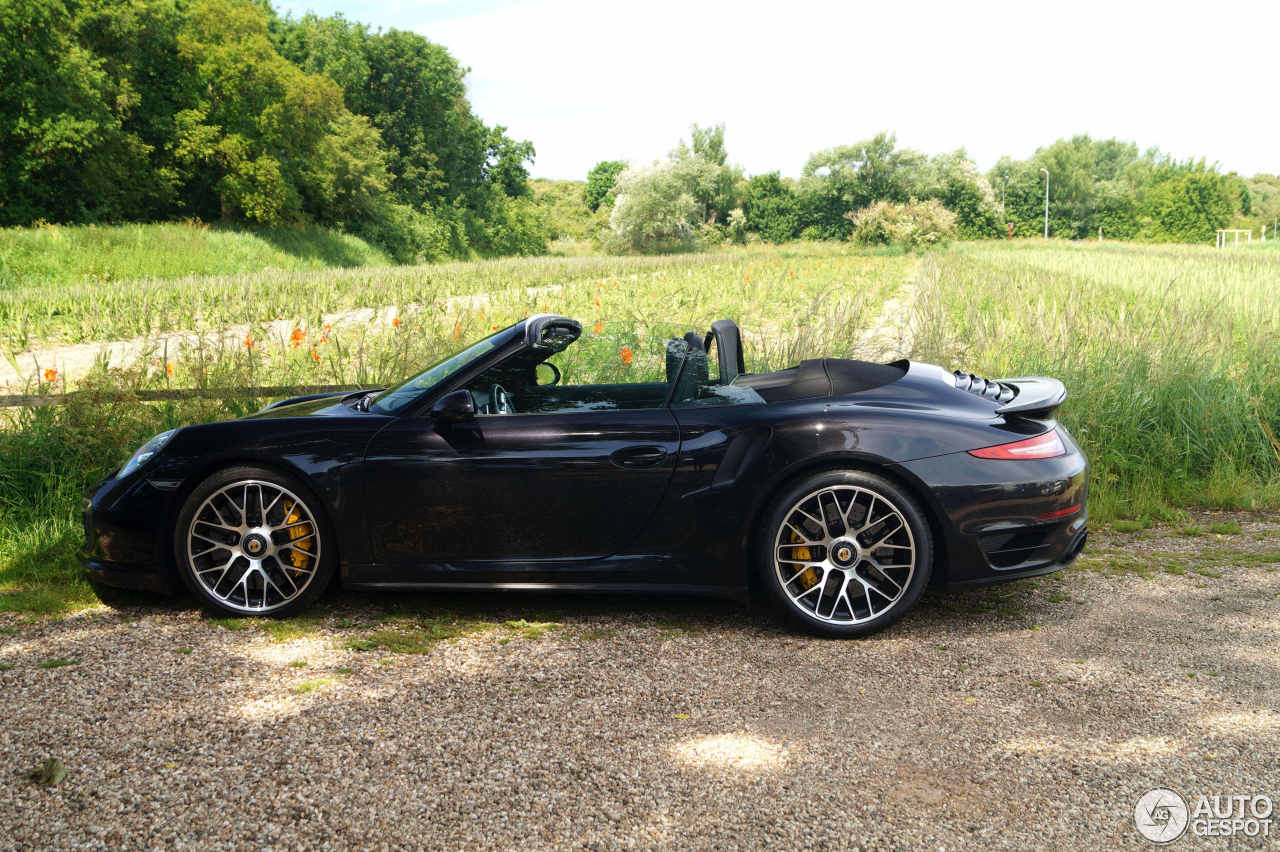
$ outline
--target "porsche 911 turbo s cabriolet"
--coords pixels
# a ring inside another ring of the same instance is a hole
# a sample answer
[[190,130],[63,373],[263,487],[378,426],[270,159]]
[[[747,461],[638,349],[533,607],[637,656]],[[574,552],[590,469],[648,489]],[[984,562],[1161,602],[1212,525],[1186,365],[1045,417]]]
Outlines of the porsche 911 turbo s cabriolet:
[[870,633],[902,617],[930,584],[958,586],[1039,575],[1060,569],[1078,555],[1086,541],[1087,459],[1052,414],[1067,396],[1061,382],[1046,378],[986,379],[917,362],[875,363],[820,357],[777,372],[746,373],[740,330],[728,319],[669,340],[656,353],[650,381],[578,385],[573,355],[583,327],[565,316],[535,315],[494,333],[393,388],[285,399],[249,417],[170,430],[149,440],[87,500],[84,514],[90,578],[109,585],[173,592],[183,582],[208,608],[233,615],[283,615],[307,606],[337,577],[346,589],[491,588],[687,592],[765,596],[800,627],[835,637]]

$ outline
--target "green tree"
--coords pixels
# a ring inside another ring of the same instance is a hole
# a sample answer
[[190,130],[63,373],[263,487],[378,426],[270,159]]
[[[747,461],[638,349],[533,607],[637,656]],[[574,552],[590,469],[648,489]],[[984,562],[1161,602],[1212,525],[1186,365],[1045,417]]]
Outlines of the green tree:
[[694,123],[691,127],[691,144],[681,140],[669,156],[680,180],[699,206],[699,215],[703,223],[714,224],[725,220],[730,210],[739,204],[737,188],[742,176],[741,169],[727,164],[727,154],[724,143],[724,125],[720,124],[706,129]]
[[[280,53],[309,74],[323,74],[335,82],[350,97],[354,97],[369,85],[371,71],[366,56],[366,49],[370,36],[364,25],[348,21],[340,13],[328,18],[322,18],[309,12],[299,20],[286,19],[279,24],[280,32],[278,39]],[[348,102],[349,108],[358,109],[352,103]]]
[[743,208],[746,229],[759,234],[766,242],[781,243],[794,238],[798,234],[800,218],[799,202],[789,183],[782,180],[778,172],[753,176],[748,182],[744,193]]
[[1098,227],[1113,236],[1132,233],[1136,228],[1135,207],[1122,203],[1122,197],[1139,195],[1142,181],[1137,145],[1116,140],[1095,140],[1086,135],[1078,135],[1037,150],[1033,157],[1025,161],[1001,160],[989,175],[993,184],[1008,172],[1009,182],[1006,216],[1021,236],[1043,233],[1045,179],[1041,169],[1048,169],[1050,195],[1049,222],[1051,236],[1079,239],[1095,235]]
[[603,204],[612,205],[615,196],[614,189],[617,178],[629,165],[624,161],[618,160],[604,160],[597,163],[588,173],[585,191],[585,204],[593,213]]
[[1156,169],[1139,211],[1142,222],[1140,236],[1145,239],[1162,242],[1210,242],[1214,238],[1216,230],[1227,226],[1238,199],[1232,179],[1207,166],[1202,160],[1183,163],[1167,162]]
[[991,185],[964,151],[964,149],[930,158],[927,167],[919,170],[926,178],[910,193],[917,199],[936,199],[955,215],[957,234],[963,239],[984,239],[1002,236],[1001,213]]
[[179,114],[179,134],[174,147],[180,163],[208,170],[213,175],[212,188],[222,217],[271,224],[294,220],[302,215],[301,176],[333,122],[344,113],[341,90],[328,77],[307,74],[277,53],[269,35],[267,15],[258,7],[242,0],[196,0],[178,38],[178,54],[194,64],[200,95],[195,106]]
[[0,3],[0,148],[0,224],[25,224],[40,218],[57,221],[114,218],[123,214],[130,198],[126,182],[130,169],[146,165],[147,147],[123,130],[121,114],[129,107],[129,97],[112,101],[110,97],[116,87],[100,60],[73,39],[71,12],[61,0],[6,0]]
[[490,131],[473,115],[465,96],[464,71],[446,50],[415,33],[393,30],[369,37],[364,47],[370,72],[368,88],[349,96],[351,109],[370,118],[390,150],[389,166],[394,193],[406,203],[447,209],[457,200],[473,211],[483,206],[484,168],[489,153]]
[[808,236],[830,239],[847,237],[851,226],[844,214],[863,208],[877,199],[903,203],[910,198],[912,185],[918,181],[917,173],[927,162],[927,158],[915,150],[897,148],[895,134],[883,132],[868,140],[825,150],[811,155],[804,167],[798,190],[802,212],[802,226]]
[[529,195],[529,173],[526,163],[532,163],[535,157],[535,150],[533,144],[526,140],[515,140],[506,135],[506,128],[500,126],[490,129],[484,171],[485,178],[493,188],[512,199]]

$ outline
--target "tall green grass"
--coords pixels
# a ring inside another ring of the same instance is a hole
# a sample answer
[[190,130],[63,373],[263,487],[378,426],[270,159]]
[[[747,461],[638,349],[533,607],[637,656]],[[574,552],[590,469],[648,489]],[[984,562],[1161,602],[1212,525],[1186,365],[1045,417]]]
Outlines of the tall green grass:
[[1064,380],[1070,396],[1058,415],[1087,450],[1093,465],[1091,509],[1101,519],[1119,516],[1166,517],[1188,504],[1236,508],[1276,506],[1280,499],[1280,322],[1280,255],[1183,247],[1027,243],[1012,246],[975,245],[927,258],[922,268],[916,356],[992,377],[1046,373]]
[[349,234],[318,227],[231,229],[195,223],[157,223],[104,226],[52,226],[0,229],[0,291],[28,288],[56,289],[143,278],[168,279],[185,276],[256,273],[266,269],[295,270],[387,265],[393,262],[384,252]]

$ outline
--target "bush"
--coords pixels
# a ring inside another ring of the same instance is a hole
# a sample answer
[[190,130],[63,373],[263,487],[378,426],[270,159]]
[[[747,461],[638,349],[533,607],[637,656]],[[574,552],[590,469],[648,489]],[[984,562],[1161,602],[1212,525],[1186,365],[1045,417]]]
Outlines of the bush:
[[736,244],[742,245],[746,243],[747,231],[747,224],[746,217],[742,208],[734,208],[730,213],[728,218],[727,227],[729,239]]
[[851,238],[864,244],[873,245],[901,244],[910,247],[928,246],[944,243],[955,237],[957,232],[955,215],[934,198],[924,201],[912,200],[904,204],[882,201],[878,201],[859,211],[852,211],[844,215],[853,223]]
[[644,253],[660,253],[687,250],[693,246],[694,224],[698,217],[699,205],[687,191],[673,162],[665,162],[642,168],[629,168],[620,175],[616,185],[617,197],[610,219],[610,225],[616,238],[625,248]]

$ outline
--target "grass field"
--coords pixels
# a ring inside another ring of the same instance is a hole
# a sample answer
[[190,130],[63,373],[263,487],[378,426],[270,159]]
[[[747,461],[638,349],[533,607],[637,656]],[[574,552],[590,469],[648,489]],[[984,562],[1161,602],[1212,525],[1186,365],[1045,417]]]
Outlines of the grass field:
[[[748,370],[783,366],[817,354],[852,355],[871,327],[887,322],[883,304],[916,280],[914,357],[991,376],[1046,374],[1063,378],[1072,394],[1060,417],[1086,447],[1095,468],[1091,508],[1095,519],[1172,517],[1191,505],[1243,508],[1275,507],[1280,479],[1280,300],[1271,284],[1280,280],[1280,252],[1028,242],[961,245],[920,256],[857,250],[847,245],[801,244],[662,258],[538,258],[422,266],[258,272],[170,279],[98,280],[10,286],[0,291],[0,330],[10,353],[32,345],[56,360],[59,345],[136,338],[148,346],[134,363],[54,379],[57,386],[105,391],[60,408],[14,411],[0,435],[0,609],[50,611],[93,600],[78,574],[80,494],[146,438],[167,427],[246,413],[262,400],[139,404],[128,395],[134,389],[166,386],[331,383],[384,384],[526,313],[548,310],[578,317],[588,328],[572,366],[584,379],[615,380],[658,371],[660,339],[726,316],[737,318],[747,334]],[[196,328],[213,330],[179,356],[151,342],[157,333]],[[358,307],[378,311],[343,316]]]
[[1269,251],[1216,251],[1212,248],[1083,244],[1046,246],[1030,241],[1013,245],[971,245],[924,259],[915,357],[964,367],[985,375],[1046,374],[1062,378],[1072,395],[1060,415],[1087,448],[1094,467],[1092,509],[1098,517],[1167,516],[1174,507],[1193,504],[1240,508],[1276,504],[1280,480],[1280,298],[1273,284],[1280,281],[1280,253]]
[[0,292],[23,288],[27,295],[39,289],[58,289],[88,283],[138,279],[227,274],[271,268],[289,270],[385,265],[392,262],[382,251],[349,234],[318,227],[232,230],[195,223],[165,223],[106,226],[54,226],[0,229]]

